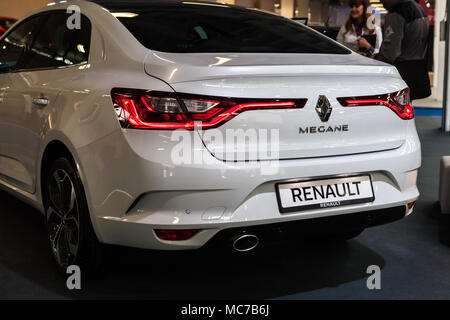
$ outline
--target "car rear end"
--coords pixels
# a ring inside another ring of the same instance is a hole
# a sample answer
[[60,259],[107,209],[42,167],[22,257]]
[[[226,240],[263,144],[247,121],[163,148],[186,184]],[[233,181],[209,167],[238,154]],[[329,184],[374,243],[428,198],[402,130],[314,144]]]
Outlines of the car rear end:
[[[234,234],[261,232],[265,228],[294,227],[303,232],[327,228],[332,231],[377,225],[399,219],[410,213],[419,193],[416,186],[417,171],[421,163],[420,146],[407,87],[394,67],[361,57],[311,30],[282,18],[228,6],[180,4],[175,8],[168,5],[148,7],[109,7],[134,36],[149,49],[143,68],[149,79],[163,81],[168,90],[122,84],[111,88],[111,106],[115,111],[120,130],[83,150],[94,155],[109,148],[115,159],[101,175],[121,177],[116,173],[125,167],[127,179],[114,179],[115,188],[96,209],[97,229],[102,242],[137,247],[168,250],[200,248],[212,240]],[[265,38],[256,45],[252,24]],[[167,32],[158,36],[157,26],[163,24]],[[296,32],[300,42],[285,40]]]

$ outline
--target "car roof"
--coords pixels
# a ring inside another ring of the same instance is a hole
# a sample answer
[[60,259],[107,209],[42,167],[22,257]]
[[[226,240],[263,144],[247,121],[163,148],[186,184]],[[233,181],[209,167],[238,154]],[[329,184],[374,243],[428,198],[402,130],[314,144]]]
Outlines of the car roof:
[[[100,5],[122,5],[126,6],[135,5],[155,5],[176,4],[181,4],[187,0],[136,0],[132,1],[118,0],[88,0],[88,1],[96,3]],[[188,1],[191,2],[210,4],[215,4],[214,2],[210,2],[203,0],[197,1],[193,0],[195,1]]]
[[116,0],[87,0],[97,4],[107,9],[112,8],[116,9],[121,8],[138,8],[156,6],[169,6],[187,4],[203,4],[213,6],[224,6],[242,9],[246,9],[243,7],[234,5],[217,3],[209,1],[202,0],[198,1],[194,0],[136,0],[132,1]]

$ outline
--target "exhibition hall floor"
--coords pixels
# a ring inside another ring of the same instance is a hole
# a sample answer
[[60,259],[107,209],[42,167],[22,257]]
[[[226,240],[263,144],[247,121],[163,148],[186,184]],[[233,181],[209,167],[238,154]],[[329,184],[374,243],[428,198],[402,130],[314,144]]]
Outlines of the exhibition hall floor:
[[[102,277],[84,284],[81,291],[68,291],[64,278],[57,274],[47,244],[43,221],[39,213],[4,192],[0,192],[0,299],[70,299],[74,298],[91,299],[127,298],[140,299],[334,299],[450,299],[450,216],[442,217],[437,206],[440,156],[450,154],[450,135],[440,133],[440,117],[417,117],[416,121],[422,143],[423,162],[418,181],[421,196],[416,205],[414,214],[398,222],[369,229],[354,240],[344,243],[276,243],[267,245],[257,252],[246,256],[230,254],[205,252],[164,253],[113,247],[109,247]],[[381,266],[381,290],[369,290],[366,285],[368,275],[366,271],[369,265]]]

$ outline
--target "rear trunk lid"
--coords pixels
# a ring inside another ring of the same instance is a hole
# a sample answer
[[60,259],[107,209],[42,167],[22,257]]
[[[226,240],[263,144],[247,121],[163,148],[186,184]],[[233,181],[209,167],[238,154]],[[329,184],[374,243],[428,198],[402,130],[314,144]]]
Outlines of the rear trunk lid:
[[[262,99],[307,99],[306,106],[298,109],[256,110],[243,112],[219,127],[199,132],[207,149],[220,160],[231,161],[308,158],[373,152],[398,148],[403,144],[408,121],[400,119],[392,110],[384,106],[354,107],[343,107],[336,99],[341,97],[366,96],[396,92],[407,87],[394,67],[357,55],[295,54],[173,54],[152,52],[146,58],[145,69],[148,74],[161,79],[170,84],[176,92],[233,98]],[[328,101],[331,112],[329,119],[321,118],[317,108],[320,96],[322,101]]]

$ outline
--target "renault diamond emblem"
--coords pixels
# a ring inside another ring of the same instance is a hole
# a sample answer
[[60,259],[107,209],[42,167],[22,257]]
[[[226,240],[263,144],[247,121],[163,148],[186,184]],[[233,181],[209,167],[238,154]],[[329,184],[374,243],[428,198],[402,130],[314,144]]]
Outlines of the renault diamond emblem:
[[332,108],[329,101],[328,100],[325,95],[320,95],[318,101],[317,100],[316,110],[322,122],[326,122],[329,120],[332,110]]

